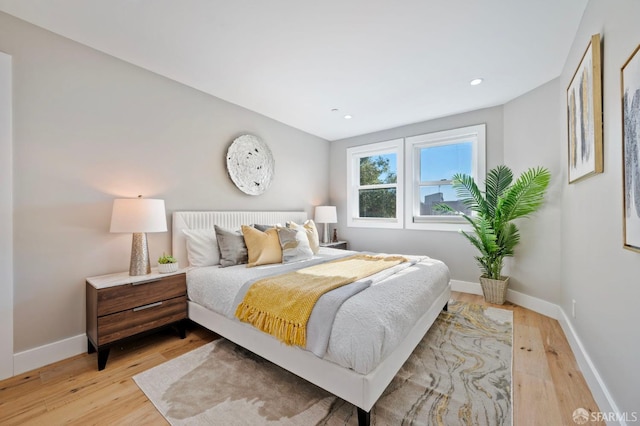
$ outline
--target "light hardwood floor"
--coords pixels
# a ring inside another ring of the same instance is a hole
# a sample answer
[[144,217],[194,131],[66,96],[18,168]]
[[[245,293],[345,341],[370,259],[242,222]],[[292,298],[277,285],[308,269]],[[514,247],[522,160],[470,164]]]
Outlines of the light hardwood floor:
[[[212,341],[216,335],[193,324],[188,330],[187,338],[181,341],[171,329],[128,342],[112,349],[105,371],[97,371],[96,354],[77,356],[0,382],[0,425],[57,425],[61,424],[138,425],[162,425],[167,423],[132,380],[132,376]],[[578,367],[565,337],[557,321],[518,306],[507,303],[501,308],[513,310],[514,316],[513,383],[514,425],[573,425],[572,412],[581,407],[591,411],[599,410]],[[485,304],[481,296],[453,293],[453,299],[471,303]]]

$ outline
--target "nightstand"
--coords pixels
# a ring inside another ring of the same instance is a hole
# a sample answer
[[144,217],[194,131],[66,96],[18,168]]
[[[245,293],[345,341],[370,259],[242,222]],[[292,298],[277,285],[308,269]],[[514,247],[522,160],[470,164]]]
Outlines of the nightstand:
[[151,330],[171,324],[177,324],[181,338],[185,337],[185,321],[187,317],[187,304],[186,275],[184,271],[160,275],[155,268],[151,274],[140,276],[129,276],[128,272],[86,278],[86,332],[88,340],[88,353],[98,352],[98,370],[104,370],[111,346],[123,339]]
[[325,247],[337,249],[347,250],[347,241],[338,241],[336,242],[322,243],[318,244],[322,247]]

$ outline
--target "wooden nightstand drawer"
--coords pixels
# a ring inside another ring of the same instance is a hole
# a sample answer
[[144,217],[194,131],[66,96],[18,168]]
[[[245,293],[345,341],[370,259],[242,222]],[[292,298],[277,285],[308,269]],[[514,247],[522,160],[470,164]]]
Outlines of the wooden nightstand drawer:
[[139,283],[123,285],[99,289],[97,296],[97,315],[102,316],[130,309],[164,300],[171,299],[186,294],[186,282],[185,273],[176,275],[159,278]]
[[187,301],[186,274],[184,270],[175,273],[161,274],[155,270],[144,276],[131,276],[126,272],[90,277],[86,281],[86,331],[88,342],[88,353],[98,352],[98,370],[105,368],[111,346],[117,344],[120,340],[165,326],[176,325],[181,338],[185,338],[185,325],[188,315]]
[[186,296],[182,296],[175,298],[156,302],[140,306],[127,310],[98,318],[98,345],[103,345],[109,343],[149,330],[179,321],[187,317],[187,303]]

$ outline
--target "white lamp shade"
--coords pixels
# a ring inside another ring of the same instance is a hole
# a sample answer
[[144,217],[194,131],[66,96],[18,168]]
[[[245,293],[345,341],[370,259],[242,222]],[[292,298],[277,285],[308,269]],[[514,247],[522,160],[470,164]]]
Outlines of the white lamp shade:
[[337,223],[337,212],[335,206],[317,206],[315,209],[314,221],[318,223]]
[[115,233],[138,233],[161,232],[166,232],[167,228],[165,208],[164,200],[154,199],[134,198],[136,199],[115,199],[113,205],[110,232]]

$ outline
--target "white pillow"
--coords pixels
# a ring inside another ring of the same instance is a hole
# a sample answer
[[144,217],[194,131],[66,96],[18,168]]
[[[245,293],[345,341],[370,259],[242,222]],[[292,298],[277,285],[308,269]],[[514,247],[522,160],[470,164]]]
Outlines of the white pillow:
[[183,232],[187,238],[186,249],[187,247],[187,257],[191,266],[199,267],[216,265],[220,263],[220,253],[214,229],[197,229],[195,230],[183,230]]
[[305,230],[302,226],[295,228],[277,228],[278,236],[282,250],[282,263],[291,263],[312,258],[314,254],[310,247],[308,238]]
[[306,220],[303,225],[299,225],[294,222],[287,222],[287,227],[294,229],[303,229],[308,237],[309,245],[314,255],[319,252],[319,237],[316,226],[313,220]]

